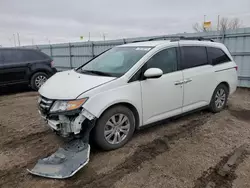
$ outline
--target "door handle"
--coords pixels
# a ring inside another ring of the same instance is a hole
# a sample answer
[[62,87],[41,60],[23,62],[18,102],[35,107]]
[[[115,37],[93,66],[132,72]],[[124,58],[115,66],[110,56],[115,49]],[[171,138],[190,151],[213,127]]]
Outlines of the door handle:
[[184,84],[188,83],[192,81],[192,79],[186,79],[185,81],[184,79]]
[[176,80],[175,85],[182,85],[183,83],[183,81],[177,81]]

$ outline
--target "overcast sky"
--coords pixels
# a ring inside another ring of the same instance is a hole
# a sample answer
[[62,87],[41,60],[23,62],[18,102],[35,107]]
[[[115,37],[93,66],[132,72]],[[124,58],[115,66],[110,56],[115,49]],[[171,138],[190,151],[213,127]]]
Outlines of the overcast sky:
[[196,22],[202,22],[205,14],[207,21],[211,21],[215,27],[217,23],[217,15],[231,18],[236,17],[240,18],[245,26],[250,27],[250,0],[38,0],[0,0],[0,45],[7,46],[14,45],[13,34],[19,33],[20,37],[21,45],[31,45],[33,40],[35,44],[54,43],[80,41],[80,36],[84,36],[84,40],[88,40],[88,34],[90,31],[91,40],[101,40],[104,33],[108,40],[109,39],[166,34],[170,34],[178,32],[193,32],[192,25]]

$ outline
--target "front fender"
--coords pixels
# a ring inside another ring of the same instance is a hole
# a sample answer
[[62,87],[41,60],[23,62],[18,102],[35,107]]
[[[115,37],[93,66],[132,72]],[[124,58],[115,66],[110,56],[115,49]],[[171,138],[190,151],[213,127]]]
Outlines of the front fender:
[[143,124],[142,123],[142,110],[141,95],[141,91],[140,82],[133,82],[131,83],[126,84],[128,85],[123,86],[103,92],[101,92],[96,95],[89,97],[88,101],[83,105],[83,109],[84,108],[96,117],[99,118],[103,113],[107,109],[111,106],[121,103],[128,103],[134,106],[136,109],[139,115],[139,120],[140,118],[139,125]]

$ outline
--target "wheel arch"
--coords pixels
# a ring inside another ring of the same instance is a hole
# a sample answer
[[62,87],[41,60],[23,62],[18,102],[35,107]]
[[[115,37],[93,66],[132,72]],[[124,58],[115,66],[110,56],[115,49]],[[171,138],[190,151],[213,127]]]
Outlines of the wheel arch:
[[229,94],[230,92],[230,85],[227,83],[229,82],[223,81],[218,84],[217,85],[214,89],[214,90],[211,97],[210,102],[211,103],[214,93],[215,92],[217,87],[221,85],[225,85],[227,87],[228,91]]
[[49,71],[45,69],[38,69],[36,70],[32,72],[31,71],[31,75],[30,73],[28,80],[29,79],[30,82],[34,74],[41,72],[47,74],[49,77]]
[[225,85],[227,87],[228,91],[229,94],[230,92],[230,86],[228,82],[224,81],[221,82],[217,85],[215,89],[220,85]]
[[135,118],[135,128],[138,129],[140,125],[140,116],[138,111],[136,107],[130,103],[128,102],[119,102],[114,104],[113,104],[104,109],[100,114],[98,118],[100,118],[107,110],[116,106],[117,106],[121,105],[126,107],[131,110]]

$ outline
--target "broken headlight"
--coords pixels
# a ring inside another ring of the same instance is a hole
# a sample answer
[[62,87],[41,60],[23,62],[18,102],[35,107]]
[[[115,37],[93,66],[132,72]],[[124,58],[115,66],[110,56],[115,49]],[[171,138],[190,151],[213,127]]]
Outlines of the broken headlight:
[[50,110],[50,112],[54,113],[57,112],[61,112],[75,110],[79,108],[86,102],[88,98],[85,98],[76,100],[68,101],[55,101],[53,105]]

